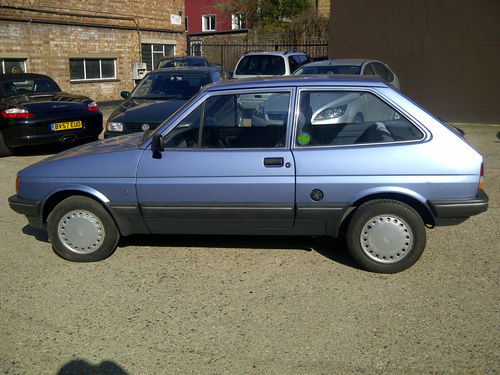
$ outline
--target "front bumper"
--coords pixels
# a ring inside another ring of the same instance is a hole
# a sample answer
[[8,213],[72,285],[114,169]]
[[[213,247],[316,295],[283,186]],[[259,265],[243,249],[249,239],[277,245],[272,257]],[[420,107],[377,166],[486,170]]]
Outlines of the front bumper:
[[21,214],[26,216],[29,222],[30,226],[40,229],[45,229],[45,225],[41,214],[41,202],[39,201],[21,198],[16,195],[14,195],[10,197],[9,196],[8,200],[10,208],[17,213]]
[[489,198],[485,192],[481,190],[475,198],[469,199],[439,200],[431,200],[428,202],[431,209],[437,225],[446,225],[447,223],[451,223],[455,221],[462,221],[471,216],[479,214],[486,211],[488,207]]

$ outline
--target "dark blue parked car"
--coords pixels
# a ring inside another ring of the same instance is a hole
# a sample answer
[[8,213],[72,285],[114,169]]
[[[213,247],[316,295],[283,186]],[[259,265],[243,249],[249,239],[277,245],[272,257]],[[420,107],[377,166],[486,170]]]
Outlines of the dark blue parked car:
[[[107,257],[114,251],[121,236],[156,233],[338,236],[344,232],[349,251],[361,266],[370,271],[391,273],[406,269],[418,260],[426,244],[426,227],[455,224],[488,209],[488,198],[483,189],[483,157],[459,135],[380,79],[356,78],[296,77],[292,78],[226,82],[209,85],[150,134],[129,135],[92,143],[53,156],[18,173],[17,194],[9,198],[11,209],[27,216],[31,226],[47,230],[53,248],[61,257],[75,261],[96,261]],[[241,105],[250,96],[263,101],[247,116]]]
[[180,67],[161,69],[148,73],[131,93],[124,91],[121,94],[126,100],[111,113],[106,125],[105,138],[136,132],[144,131],[155,128],[194,95],[206,84],[221,81],[223,77],[223,71],[218,67]]

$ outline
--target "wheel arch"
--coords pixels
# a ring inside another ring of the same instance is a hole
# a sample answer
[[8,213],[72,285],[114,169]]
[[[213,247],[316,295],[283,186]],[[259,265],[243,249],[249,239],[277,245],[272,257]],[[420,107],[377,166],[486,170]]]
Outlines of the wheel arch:
[[42,212],[42,219],[44,223],[47,223],[47,219],[49,215],[56,206],[65,199],[74,196],[84,196],[94,200],[103,206],[104,209],[110,214],[112,218],[116,221],[113,214],[110,210],[107,204],[110,201],[101,193],[92,189],[80,187],[72,186],[57,191],[51,194],[45,201],[43,205]]
[[399,192],[380,192],[376,193],[370,194],[357,199],[352,205],[355,209],[364,203],[372,200],[381,199],[389,199],[399,201],[404,203],[413,208],[420,216],[425,224],[432,227],[435,225],[435,221],[431,211],[428,206],[421,201],[411,195]]

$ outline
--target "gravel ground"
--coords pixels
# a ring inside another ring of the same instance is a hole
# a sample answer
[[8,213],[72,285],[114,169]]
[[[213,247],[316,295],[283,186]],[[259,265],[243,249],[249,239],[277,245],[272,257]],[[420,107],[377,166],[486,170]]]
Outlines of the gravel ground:
[[44,158],[45,150],[0,159],[0,253],[2,257],[0,283],[0,374],[120,375],[159,374],[492,374],[500,371],[499,321],[500,177],[500,125],[467,124],[462,126],[468,138],[486,157],[486,190],[490,197],[490,210],[455,227],[442,227],[429,230],[427,248],[419,262],[407,271],[393,275],[372,274],[358,269],[338,242],[324,239],[298,238],[184,236],[131,237],[125,240],[111,257],[98,263],[78,264],[59,259],[51,250],[45,236],[28,227],[26,219],[9,209],[7,199],[13,193],[16,171]]

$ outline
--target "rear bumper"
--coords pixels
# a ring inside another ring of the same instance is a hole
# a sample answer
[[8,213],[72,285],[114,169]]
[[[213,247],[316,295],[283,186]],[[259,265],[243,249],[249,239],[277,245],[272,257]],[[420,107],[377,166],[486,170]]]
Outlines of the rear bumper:
[[9,148],[15,148],[19,147],[41,145],[62,142],[62,143],[75,141],[79,140],[94,139],[99,136],[103,129],[102,122],[102,114],[99,113],[85,118],[81,117],[83,122],[82,128],[59,131],[52,131],[50,128],[51,121],[43,121],[31,123],[27,121],[20,121],[14,122],[8,126],[3,128],[2,133],[6,143]]
[[462,221],[471,216],[479,214],[486,211],[488,207],[489,198],[485,192],[481,190],[475,198],[469,199],[441,200],[431,200],[428,202],[436,221],[436,225],[445,225],[450,222],[457,221]]

